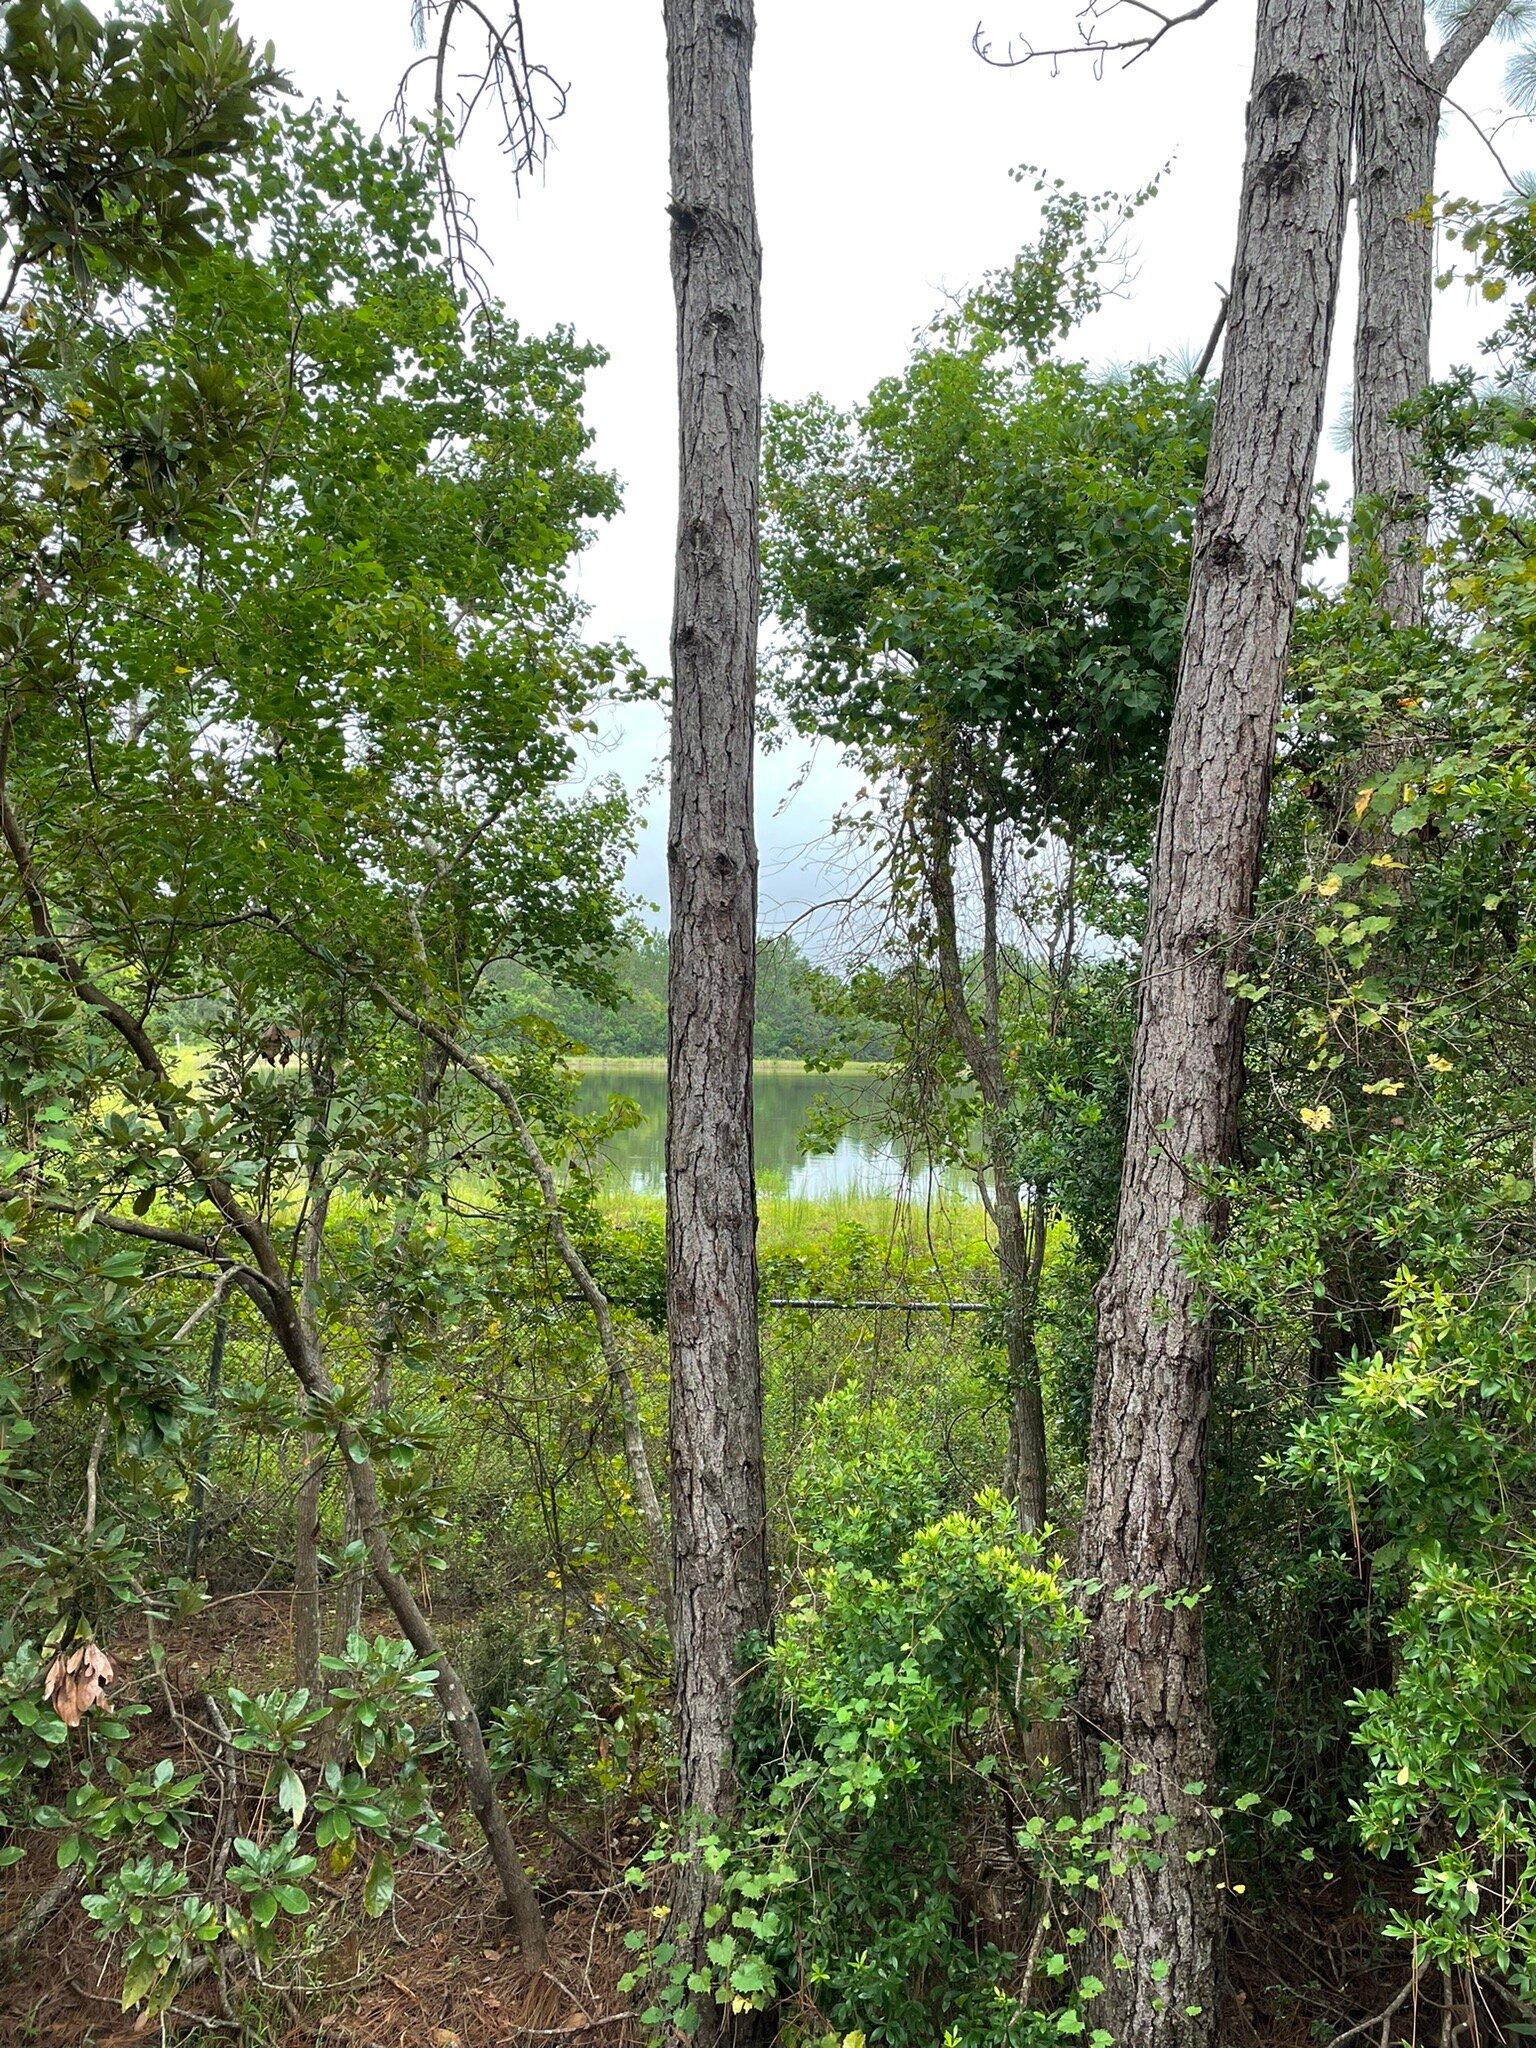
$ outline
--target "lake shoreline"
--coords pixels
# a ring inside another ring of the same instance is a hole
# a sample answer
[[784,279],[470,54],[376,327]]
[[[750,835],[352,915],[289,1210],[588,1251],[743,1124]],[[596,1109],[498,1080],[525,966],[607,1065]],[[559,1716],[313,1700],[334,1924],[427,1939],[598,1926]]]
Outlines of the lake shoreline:
[[[808,1069],[802,1059],[766,1057],[753,1060],[754,1073],[801,1076],[812,1079],[880,1078],[890,1071],[885,1063],[870,1061],[848,1061],[831,1070]],[[663,1076],[667,1070],[664,1056],[595,1055],[587,1053],[568,1057],[567,1065],[574,1071],[582,1073],[628,1073]]]

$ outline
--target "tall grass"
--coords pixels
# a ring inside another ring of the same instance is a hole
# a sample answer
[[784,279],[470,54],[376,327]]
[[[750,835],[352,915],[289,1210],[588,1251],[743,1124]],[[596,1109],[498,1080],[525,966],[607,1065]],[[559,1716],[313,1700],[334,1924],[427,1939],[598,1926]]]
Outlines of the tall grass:
[[[759,1189],[759,1248],[767,1253],[790,1252],[814,1246],[855,1230],[910,1257],[932,1256],[940,1265],[965,1264],[990,1256],[992,1240],[985,1213],[979,1203],[940,1192],[927,1204],[888,1194],[846,1191],[809,1197],[775,1193]],[[617,1227],[664,1221],[665,1205],[661,1195],[610,1187],[601,1194],[603,1213]]]

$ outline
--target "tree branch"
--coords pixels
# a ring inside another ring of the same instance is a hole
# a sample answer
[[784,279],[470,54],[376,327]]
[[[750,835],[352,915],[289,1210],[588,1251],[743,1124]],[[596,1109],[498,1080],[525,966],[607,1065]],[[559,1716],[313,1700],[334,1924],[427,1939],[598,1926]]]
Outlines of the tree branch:
[[1466,63],[1496,26],[1511,4],[1511,0],[1473,0],[1467,11],[1445,39],[1430,65],[1430,82],[1437,95],[1444,96]]
[[[211,1170],[207,1158],[178,1134],[168,1108],[173,1085],[158,1050],[141,1020],[109,993],[98,987],[55,933],[45,892],[30,846],[4,787],[0,782],[0,834],[12,858],[35,937],[35,953],[55,968],[81,1003],[101,1016],[126,1044],[143,1072],[156,1084],[156,1110],[163,1129],[193,1178],[206,1190],[210,1202],[250,1252],[263,1286],[253,1297],[301,1379],[308,1373],[310,1363],[286,1278],[266,1228],[241,1203],[226,1180]],[[139,1226],[125,1233],[150,1235],[154,1226]],[[126,1219],[117,1219],[113,1228],[125,1229]]]
[[1229,301],[1227,292],[1222,291],[1219,309],[1208,339],[1193,373],[1193,383],[1202,383],[1210,369],[1226,325]]
[[633,1383],[606,1295],[570,1234],[556,1181],[512,1088],[495,1069],[428,1018],[403,1003],[378,981],[363,977],[368,994],[399,1021],[432,1043],[449,1059],[488,1090],[506,1111],[541,1194],[547,1227],[568,1274],[591,1310],[605,1364],[619,1401],[631,1481],[664,1597],[670,1580],[665,1524],[651,1469]]
[[[1124,55],[1125,69],[1151,52],[1171,30],[1204,16],[1218,0],[1200,0],[1183,13],[1168,15],[1145,0],[1088,0],[1077,15],[1079,40],[1076,44],[1038,48],[1024,39],[1010,40],[1001,56],[984,36],[984,24],[979,22],[971,40],[974,52],[992,68],[1020,68],[1034,61],[1057,61],[1064,57],[1091,56],[1100,71],[1108,55]],[[1104,21],[1122,6],[1129,6],[1155,24],[1139,34],[1112,39],[1100,33]]]

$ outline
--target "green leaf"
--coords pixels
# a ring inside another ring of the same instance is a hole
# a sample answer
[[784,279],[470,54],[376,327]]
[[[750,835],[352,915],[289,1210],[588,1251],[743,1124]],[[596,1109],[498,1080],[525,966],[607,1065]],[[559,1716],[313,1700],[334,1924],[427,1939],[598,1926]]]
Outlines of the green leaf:
[[290,1766],[285,1766],[282,1771],[277,1794],[278,1805],[288,1817],[291,1825],[296,1828],[301,1824],[308,1805],[307,1794],[298,1773]]
[[365,1911],[370,1918],[379,1918],[389,1909],[395,1893],[395,1875],[392,1861],[387,1852],[381,1849],[374,1854],[364,1881],[363,1898]]

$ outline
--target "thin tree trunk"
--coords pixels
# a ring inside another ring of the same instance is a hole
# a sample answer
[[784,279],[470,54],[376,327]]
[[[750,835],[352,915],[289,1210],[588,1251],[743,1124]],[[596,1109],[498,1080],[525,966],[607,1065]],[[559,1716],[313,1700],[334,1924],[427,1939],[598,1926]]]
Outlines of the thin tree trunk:
[[194,1581],[200,1572],[209,1488],[209,1472],[217,1421],[223,1362],[228,1330],[228,1310],[221,1299],[217,1312],[207,1378],[207,1400],[210,1411],[208,1427],[197,1454],[192,1495],[192,1515],[189,1523],[184,1562],[184,1577]]
[[[361,1633],[365,1572],[349,1564],[337,1580],[332,1620],[331,1654],[338,1659],[344,1657],[353,1638]],[[360,1540],[355,1501],[349,1489],[344,1509],[343,1544],[349,1548]],[[370,1398],[370,1412],[375,1418],[382,1410]]]
[[[309,1691],[312,1700],[322,1699],[324,1689],[321,1665],[323,1624],[319,1565],[322,1504],[329,1455],[322,1450],[309,1459],[296,1492],[295,1510],[292,1630],[296,1682]],[[331,1190],[321,1165],[310,1172],[306,1206],[301,1229],[299,1315],[309,1347],[319,1357],[322,1343],[319,1313],[320,1266]]]
[[317,1700],[322,1694],[321,1651],[322,1618],[319,1570],[320,1520],[328,1453],[322,1449],[311,1456],[307,1435],[305,1441],[306,1458],[295,1494],[294,1521],[294,1557],[291,1625],[295,1681]]
[[[379,1264],[388,1272],[399,1257],[420,1201],[420,1181],[428,1165],[431,1137],[431,1118],[449,1062],[448,1054],[429,1039],[422,1039],[416,1095],[417,1117],[409,1155],[407,1188],[398,1201],[391,1232]],[[369,1414],[375,1422],[385,1414],[392,1398],[394,1353],[400,1338],[398,1319],[387,1301],[374,1320],[369,1349]],[[366,1569],[348,1563],[336,1587],[331,1654],[343,1658],[353,1637],[361,1633]],[[360,1539],[355,1500],[348,1488],[344,1513],[343,1545],[348,1550]],[[431,974],[423,953],[422,966]]]
[[1217,1897],[1204,1789],[1213,1768],[1201,1610],[1184,1602],[1203,1586],[1206,1430],[1213,1372],[1213,1332],[1179,1250],[1181,1232],[1222,1227],[1201,1176],[1230,1157],[1242,1070],[1242,1011],[1226,982],[1251,918],[1322,411],[1346,204],[1349,121],[1346,0],[1260,0],[1229,330],[1203,498],[1197,513],[1190,594],[1154,854],[1120,1204],[1113,1257],[1098,1294],[1098,1359],[1080,1561],[1090,1594],[1080,1697],[1086,1799],[1096,1810],[1109,1774],[1146,1805],[1123,1868],[1105,1872],[1105,1947],[1129,1967],[1100,1969],[1109,1987],[1093,2018],[1131,2048],[1209,2048],[1215,2039]]
[[930,795],[924,856],[940,983],[948,1019],[986,1110],[992,1222],[997,1233],[997,1258],[1005,1296],[1005,1342],[1009,1375],[1009,1445],[1004,1490],[1016,1501],[1020,1527],[1027,1532],[1043,1526],[1047,1518],[1048,1462],[1035,1326],[1040,1270],[1035,1260],[1005,1119],[1013,1101],[1002,1055],[996,908],[995,839],[989,831],[977,848],[982,862],[984,909],[983,967],[985,1024],[979,1030],[971,1013],[959,944],[951,826],[941,774]]
[[1423,553],[1428,526],[1415,432],[1391,415],[1423,391],[1429,383],[1434,234],[1428,211],[1433,191],[1440,98],[1430,83],[1423,0],[1357,0],[1355,120],[1359,298],[1355,343],[1352,436],[1354,493],[1358,510],[1350,541],[1350,574],[1379,574],[1382,606],[1399,626],[1418,624],[1423,616]]
[[[668,857],[671,905],[666,1164],[674,1656],[681,1806],[699,1828],[731,1810],[731,1737],[742,1637],[769,1625],[758,1330],[752,1069],[758,871],[753,812],[760,445],[760,254],[754,202],[750,84],[755,24],[752,0],[665,0],[671,149],[671,258],[677,313],[680,456]],[[679,1867],[673,1921],[683,1954],[701,1954],[714,1879],[696,1854]],[[714,2038],[720,2023],[713,2007],[702,2014],[703,2039]]]
[[1427,51],[1423,0],[1357,0],[1351,33],[1355,81],[1354,120],[1359,261],[1359,300],[1355,340],[1352,437],[1355,499],[1360,512],[1351,534],[1350,574],[1380,574],[1381,604],[1395,624],[1409,627],[1423,619],[1423,557],[1429,526],[1416,431],[1391,415],[1424,392],[1430,380],[1435,230],[1430,217],[1441,103],[1462,67],[1493,28],[1509,0],[1484,0],[1468,9],[1432,61]]
[[501,1808],[474,1706],[454,1664],[444,1651],[407,1582],[393,1562],[371,1459],[348,1457],[348,1473],[361,1533],[376,1580],[402,1631],[416,1654],[436,1670],[436,1691],[465,1773],[471,1808],[487,1842],[504,1899],[509,1908],[526,1967],[541,1971],[548,1963],[548,1947],[542,1914]]
[[[466,1777],[471,1808],[485,1838],[527,1967],[538,1972],[548,1964],[548,1947],[542,1914],[501,1808],[474,1706],[454,1663],[442,1647],[407,1580],[395,1565],[371,1456],[348,1423],[337,1416],[335,1430],[360,1533],[374,1577],[402,1633],[420,1659],[435,1669],[435,1690]],[[275,1324],[310,1403],[334,1412],[335,1392],[321,1353],[310,1345],[301,1315],[281,1313],[282,1304],[274,1298]]]

